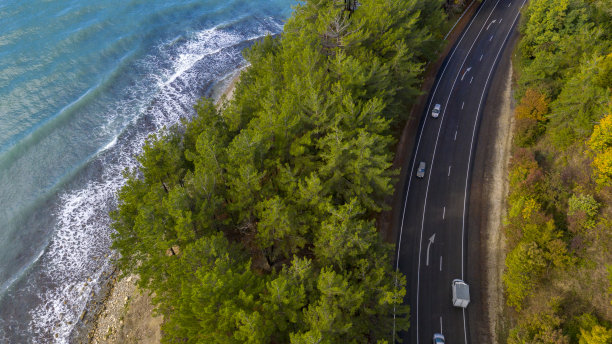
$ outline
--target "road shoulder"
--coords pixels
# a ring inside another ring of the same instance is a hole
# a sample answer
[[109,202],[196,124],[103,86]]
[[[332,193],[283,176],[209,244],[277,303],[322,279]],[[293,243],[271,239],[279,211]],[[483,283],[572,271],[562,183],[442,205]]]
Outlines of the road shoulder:
[[[502,226],[508,187],[507,174],[512,138],[514,99],[512,92],[512,72],[511,57],[519,35],[515,30],[506,46],[491,83],[478,133],[478,140],[472,173],[470,191],[467,243],[467,251],[469,255],[467,259],[467,278],[471,285],[472,301],[469,311],[470,337],[474,343],[497,342],[498,337],[497,333],[501,326],[501,315],[504,307],[503,286],[501,278],[504,267],[505,253]],[[470,262],[481,262],[478,264],[470,264]]]

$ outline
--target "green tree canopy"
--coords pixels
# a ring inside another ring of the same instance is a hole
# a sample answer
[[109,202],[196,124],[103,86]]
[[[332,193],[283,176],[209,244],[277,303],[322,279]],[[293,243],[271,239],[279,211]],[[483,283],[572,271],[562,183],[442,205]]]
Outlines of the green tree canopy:
[[408,329],[408,308],[403,306],[405,278],[391,269],[391,249],[376,231],[374,218],[386,207],[385,198],[393,192],[392,136],[418,93],[424,63],[434,56],[442,41],[437,22],[444,17],[441,0],[368,0],[353,6],[346,2],[314,0],[299,3],[280,36],[263,38],[243,53],[250,65],[241,75],[232,100],[219,110],[207,99],[197,103],[195,118],[150,137],[139,159],[140,168],[126,174],[128,181],[119,194],[119,208],[113,213],[114,247],[120,252],[119,265],[126,272],[138,272],[141,286],[155,293],[155,304],[164,319],[164,343],[373,343],[392,336],[394,310],[397,314],[396,331]]

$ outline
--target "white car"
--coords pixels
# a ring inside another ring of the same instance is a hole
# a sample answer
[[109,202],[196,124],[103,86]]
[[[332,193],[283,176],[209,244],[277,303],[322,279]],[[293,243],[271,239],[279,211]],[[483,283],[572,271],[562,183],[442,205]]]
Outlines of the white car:
[[457,307],[466,308],[470,302],[469,285],[460,279],[454,279],[451,284],[452,292],[452,301],[454,306]]
[[445,337],[441,334],[436,333],[436,334],[433,335],[433,344],[445,344]]
[[440,114],[441,106],[440,104],[435,104],[435,105],[432,111],[431,116],[434,118],[438,118],[439,114]]
[[423,178],[425,174],[426,167],[426,163],[423,161],[422,160],[419,164],[416,174],[417,177],[419,178]]

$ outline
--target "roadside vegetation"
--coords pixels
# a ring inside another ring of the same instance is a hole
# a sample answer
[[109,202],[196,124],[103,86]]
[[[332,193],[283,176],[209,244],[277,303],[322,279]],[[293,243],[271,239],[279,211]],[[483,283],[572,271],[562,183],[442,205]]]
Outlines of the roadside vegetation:
[[154,293],[153,303],[164,318],[163,343],[374,343],[392,337],[394,308],[397,314],[396,331],[408,329],[408,308],[403,305],[405,278],[391,269],[391,246],[383,242],[375,226],[376,215],[387,206],[383,200],[393,192],[394,171],[390,169],[395,135],[419,92],[424,64],[439,51],[443,34],[437,31],[445,16],[442,1],[403,0],[335,1],[312,0],[301,3],[288,21],[281,36],[265,38],[244,53],[251,66],[243,72],[232,99],[220,110],[205,98],[196,105],[196,118],[150,137],[139,160],[141,168],[126,172],[128,183],[120,190],[118,209],[113,213],[114,247],[121,254],[118,263],[125,275],[134,272],[140,275],[140,286]]
[[516,93],[518,100],[513,148],[509,176],[510,189],[505,233],[509,249],[504,277],[507,304],[513,308],[513,326],[507,339],[508,344],[529,343],[550,343],[603,344],[612,342],[612,79],[612,3],[608,0],[531,0],[524,10],[520,28],[521,38],[516,51]]

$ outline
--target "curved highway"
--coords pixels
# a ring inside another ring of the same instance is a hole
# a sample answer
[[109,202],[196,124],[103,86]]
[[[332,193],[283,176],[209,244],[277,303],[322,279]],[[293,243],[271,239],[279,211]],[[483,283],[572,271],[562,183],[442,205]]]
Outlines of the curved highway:
[[[527,0],[484,0],[442,65],[428,99],[428,105],[421,120],[407,178],[397,242],[396,268],[408,277],[406,302],[410,305],[410,331],[399,334],[404,343],[432,343],[433,333],[442,333],[446,338],[446,343],[471,343],[469,329],[470,312],[478,309],[473,307],[476,285],[471,285],[472,304],[465,309],[453,307],[451,299],[451,281],[459,277],[469,284],[467,270],[476,268],[481,262],[467,260],[468,239],[467,233],[469,192],[479,124],[484,115],[484,102],[499,60],[508,57],[502,54],[510,36],[517,24],[520,10]],[[416,176],[416,169],[421,161],[425,162],[427,167],[423,179]],[[435,104],[441,104],[441,111],[437,119],[430,116]]]

